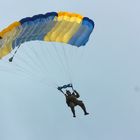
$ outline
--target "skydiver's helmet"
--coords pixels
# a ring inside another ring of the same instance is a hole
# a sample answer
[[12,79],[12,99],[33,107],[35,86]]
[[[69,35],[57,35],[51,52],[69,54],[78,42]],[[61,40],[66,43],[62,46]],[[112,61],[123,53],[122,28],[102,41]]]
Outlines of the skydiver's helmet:
[[69,95],[71,95],[71,92],[68,90],[66,90],[66,94]]

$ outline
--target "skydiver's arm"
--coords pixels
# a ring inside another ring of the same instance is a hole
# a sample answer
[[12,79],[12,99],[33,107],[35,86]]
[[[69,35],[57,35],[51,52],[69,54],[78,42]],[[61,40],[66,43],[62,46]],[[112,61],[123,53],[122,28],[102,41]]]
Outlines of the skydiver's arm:
[[68,96],[65,92],[64,94],[64,91],[62,89],[60,90],[58,90],[62,92],[66,99],[66,102],[69,107]]
[[68,98],[68,95],[64,93],[64,97],[65,95],[67,105],[69,106],[70,102]]
[[57,89],[64,94],[65,94],[63,90],[58,87]]
[[63,90],[59,90],[65,95],[66,95]]
[[79,93],[75,90],[73,92],[78,99],[80,97]]

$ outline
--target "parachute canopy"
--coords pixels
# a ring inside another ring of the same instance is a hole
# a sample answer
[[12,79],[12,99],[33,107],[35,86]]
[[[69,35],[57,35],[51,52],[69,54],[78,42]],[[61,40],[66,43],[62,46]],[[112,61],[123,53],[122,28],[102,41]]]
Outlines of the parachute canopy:
[[92,31],[93,31],[94,26],[94,22],[90,19],[88,17],[84,17],[78,14],[66,12],[57,12],[59,13],[54,12],[50,12],[50,13],[36,15],[32,17],[27,17],[13,23],[6,28],[0,32],[0,58],[2,58],[6,55],[10,53],[16,46],[20,46],[24,42],[36,40],[54,42],[60,42],[73,45],[78,47],[83,46],[86,44]]

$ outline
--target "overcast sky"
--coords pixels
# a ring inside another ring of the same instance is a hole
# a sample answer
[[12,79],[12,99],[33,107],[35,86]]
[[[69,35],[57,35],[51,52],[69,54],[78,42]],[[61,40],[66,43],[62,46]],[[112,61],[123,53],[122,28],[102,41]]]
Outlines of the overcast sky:
[[[9,64],[6,60],[1,60],[0,65],[0,140],[75,140],[140,140],[140,134],[140,62],[140,8],[139,9],[140,2],[137,0],[118,0],[116,1],[110,0],[103,1],[85,0],[21,0],[4,0],[0,2],[0,31],[15,21],[19,21],[22,18],[39,14],[44,14],[51,11],[64,11],[75,12],[93,19],[95,23],[95,28],[86,46],[81,49],[71,48],[69,44],[65,49],[65,45],[57,44],[54,45],[49,43],[39,42],[32,42],[23,44],[16,56],[13,63]],[[82,110],[77,106],[76,113],[77,117],[73,118],[69,108],[65,105],[65,99],[62,94],[57,91],[55,86],[67,83],[72,82],[75,88],[80,92],[81,98],[84,102],[90,115],[84,117]],[[64,47],[68,58],[64,61],[65,56],[63,49]],[[56,51],[52,49],[55,46]]]

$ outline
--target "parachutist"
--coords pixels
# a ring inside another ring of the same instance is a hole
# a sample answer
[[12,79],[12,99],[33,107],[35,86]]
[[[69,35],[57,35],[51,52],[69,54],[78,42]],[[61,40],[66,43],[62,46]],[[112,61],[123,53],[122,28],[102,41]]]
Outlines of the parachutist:
[[85,116],[86,115],[90,114],[86,111],[86,108],[82,100],[80,100],[76,99],[80,97],[79,93],[75,90],[74,89],[72,94],[69,90],[68,91],[67,89],[65,94],[64,91],[61,89],[60,91],[64,94],[66,98],[66,102],[69,107],[70,107],[73,114],[73,117],[76,117],[75,112],[75,106],[77,106],[77,105],[81,107],[84,112]]

